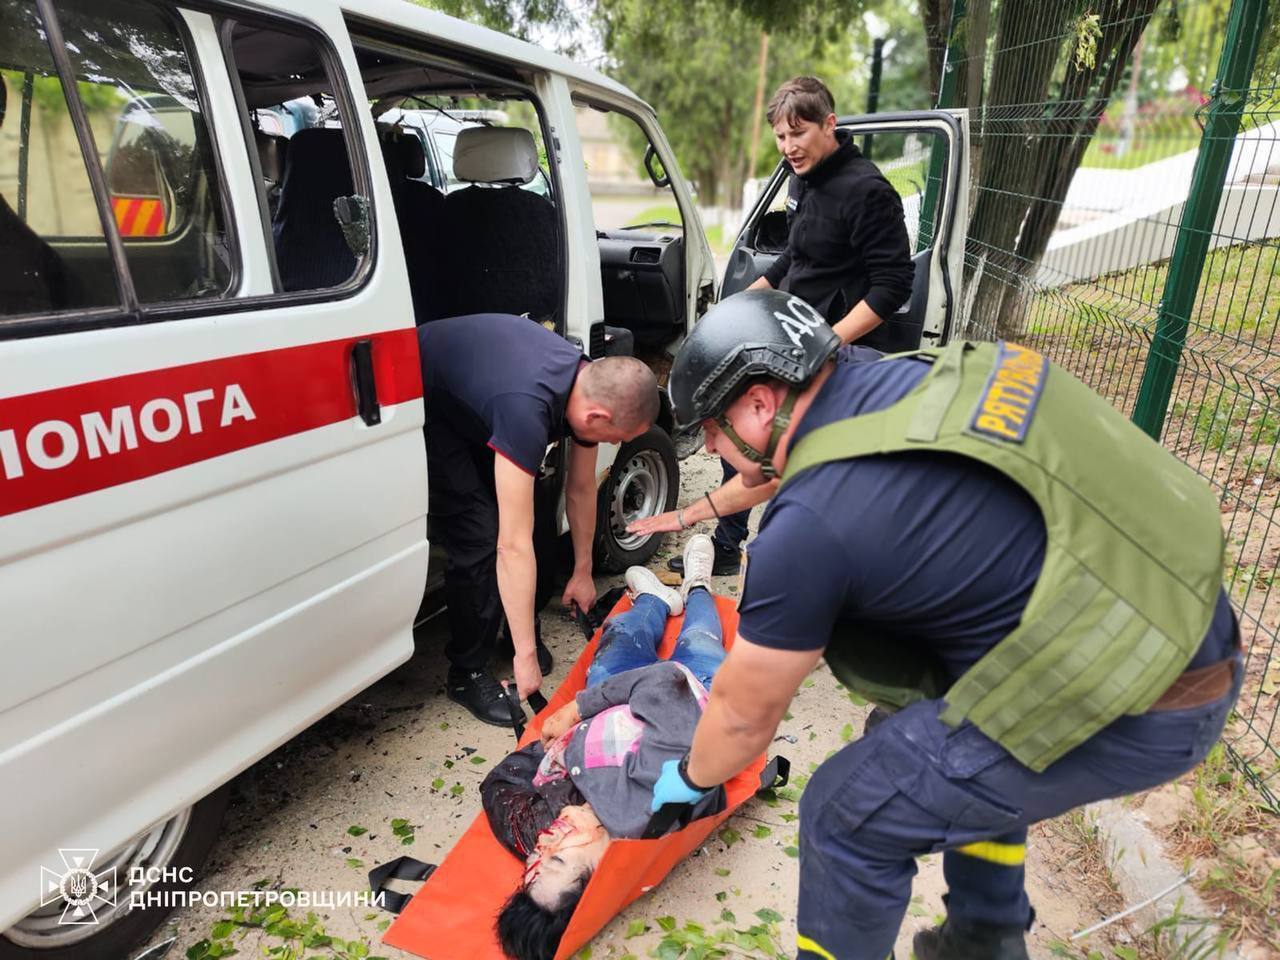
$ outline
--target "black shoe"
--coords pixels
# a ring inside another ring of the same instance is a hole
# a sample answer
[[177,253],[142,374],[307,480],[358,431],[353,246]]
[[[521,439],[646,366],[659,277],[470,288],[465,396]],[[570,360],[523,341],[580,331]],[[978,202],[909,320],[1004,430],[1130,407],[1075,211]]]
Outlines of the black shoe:
[[[718,541],[713,540],[715,551],[715,558],[712,571],[713,576],[734,575],[739,572],[741,560],[739,548],[725,546]],[[683,555],[670,558],[667,562],[668,569],[683,575],[684,570]]]
[[[535,617],[535,638],[537,658],[541,672],[545,675],[549,674],[554,666],[554,657],[542,640],[540,617]],[[506,657],[514,657],[514,646],[510,630],[509,624],[504,624],[502,635],[502,641],[498,648],[498,655]]]
[[872,710],[865,719],[863,733],[864,738],[877,726],[892,716],[892,712],[878,705],[874,705]]
[[1025,929],[1020,926],[999,926],[948,919],[940,926],[915,933],[912,946],[916,960],[1029,960],[1025,939]]
[[449,698],[467,708],[478,720],[491,725],[507,727],[511,726],[511,713],[503,688],[486,669],[471,671],[455,670],[451,668],[448,674],[447,689]]

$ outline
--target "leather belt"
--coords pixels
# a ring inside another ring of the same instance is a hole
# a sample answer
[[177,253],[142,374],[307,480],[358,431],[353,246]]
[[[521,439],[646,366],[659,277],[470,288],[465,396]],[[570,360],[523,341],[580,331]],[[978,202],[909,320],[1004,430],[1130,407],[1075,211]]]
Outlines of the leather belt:
[[1185,671],[1171,685],[1152,705],[1148,712],[1175,710],[1202,706],[1215,702],[1228,694],[1232,687],[1234,668],[1239,656],[1234,655],[1228,659],[1203,667]]

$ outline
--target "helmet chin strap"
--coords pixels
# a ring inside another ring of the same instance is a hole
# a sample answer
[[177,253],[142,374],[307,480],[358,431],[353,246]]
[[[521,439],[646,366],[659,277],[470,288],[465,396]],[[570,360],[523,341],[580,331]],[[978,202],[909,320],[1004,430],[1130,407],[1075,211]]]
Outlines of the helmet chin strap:
[[741,439],[722,413],[715,421],[737,450],[751,461],[760,464],[764,478],[768,481],[776,478],[778,474],[773,464],[772,459],[783,434],[790,425],[792,410],[799,393],[798,388],[790,387],[772,422],[772,427],[768,442],[764,451],[758,451]]

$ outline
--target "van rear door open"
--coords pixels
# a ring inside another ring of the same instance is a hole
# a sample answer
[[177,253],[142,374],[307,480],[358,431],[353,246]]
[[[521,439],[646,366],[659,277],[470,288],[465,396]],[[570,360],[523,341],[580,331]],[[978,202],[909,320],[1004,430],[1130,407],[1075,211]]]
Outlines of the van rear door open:
[[[408,282],[372,122],[354,107],[364,99],[342,17],[328,5],[296,16],[201,12],[135,0],[66,0],[48,23],[52,6],[17,0],[0,11],[8,108],[0,154],[0,227],[14,237],[30,270],[0,284],[0,593],[6,668],[0,674],[0,783],[25,786],[0,795],[7,856],[0,878],[0,931],[30,912],[42,867],[60,869],[59,848],[110,850],[194,801],[412,654],[411,622],[426,578],[426,477],[419,364]],[[296,131],[288,143],[277,210],[267,206],[254,113],[297,97],[310,97],[337,127]],[[144,229],[125,228],[133,198],[155,204]],[[38,108],[22,111],[24,87]]]

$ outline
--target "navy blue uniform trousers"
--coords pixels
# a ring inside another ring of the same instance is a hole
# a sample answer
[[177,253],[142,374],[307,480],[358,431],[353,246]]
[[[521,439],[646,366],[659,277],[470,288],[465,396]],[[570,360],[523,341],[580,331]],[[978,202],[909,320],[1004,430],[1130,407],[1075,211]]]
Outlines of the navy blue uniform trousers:
[[1022,866],[1027,826],[1090,802],[1136,792],[1171,780],[1199,764],[1219,737],[1240,689],[1244,669],[1236,657],[1233,688],[1227,695],[1205,706],[1122,717],[1039,773],[1033,772],[970,723],[953,729],[940,721],[941,701],[921,701],[896,713],[822,764],[806,787],[800,803],[800,885],[797,921],[801,957],[828,960],[884,960],[890,953],[909,902],[916,856],[944,850],[944,870],[949,887],[948,916],[1007,926],[1028,924],[1030,916]]

